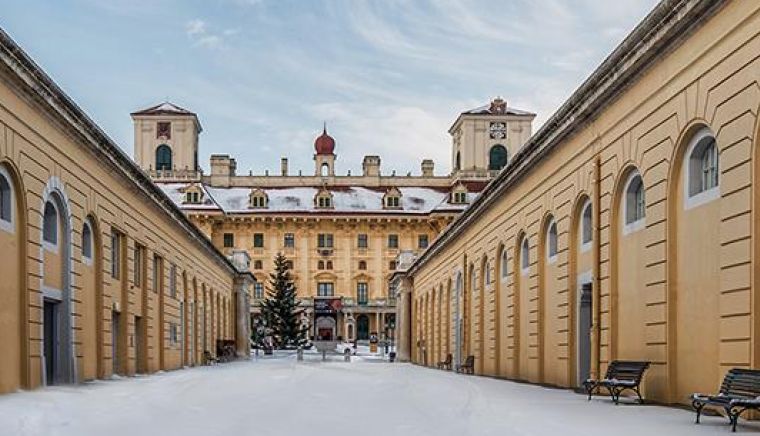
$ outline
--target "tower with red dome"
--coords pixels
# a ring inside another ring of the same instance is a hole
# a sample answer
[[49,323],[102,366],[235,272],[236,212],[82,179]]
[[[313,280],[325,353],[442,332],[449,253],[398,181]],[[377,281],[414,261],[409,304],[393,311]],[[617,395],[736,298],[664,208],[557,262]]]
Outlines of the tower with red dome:
[[316,138],[314,143],[315,151],[314,157],[315,163],[315,175],[326,177],[333,177],[335,174],[335,169],[334,164],[336,159],[335,150],[335,140],[327,133],[326,124],[325,125],[322,134]]

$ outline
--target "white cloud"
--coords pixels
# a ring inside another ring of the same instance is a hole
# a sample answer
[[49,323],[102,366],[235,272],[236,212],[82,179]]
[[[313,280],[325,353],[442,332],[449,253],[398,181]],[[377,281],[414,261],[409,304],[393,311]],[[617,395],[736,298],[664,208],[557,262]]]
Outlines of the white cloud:
[[224,44],[228,38],[235,36],[239,33],[239,29],[225,29],[219,32],[210,31],[208,24],[204,21],[200,19],[194,19],[187,21],[185,27],[187,36],[193,41],[196,46],[212,49],[216,49],[223,48]]

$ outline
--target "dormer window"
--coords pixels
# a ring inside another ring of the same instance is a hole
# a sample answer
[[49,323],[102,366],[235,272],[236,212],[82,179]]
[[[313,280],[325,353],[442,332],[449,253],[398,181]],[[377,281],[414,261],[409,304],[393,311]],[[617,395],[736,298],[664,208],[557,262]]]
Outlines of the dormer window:
[[157,124],[156,133],[157,131],[156,138],[159,139],[171,139],[171,122],[158,122]]
[[251,192],[249,200],[249,204],[250,208],[259,209],[263,209],[268,207],[268,198],[266,194],[262,189],[256,189]]
[[396,188],[392,188],[387,191],[384,197],[384,207],[387,209],[402,209],[401,197],[401,193]]
[[198,185],[192,185],[185,189],[184,194],[184,204],[201,204],[203,201],[203,191]]
[[325,189],[323,189],[316,194],[314,201],[315,207],[321,209],[331,209],[334,207],[333,202],[333,198],[331,193]]
[[467,196],[468,192],[466,186],[459,184],[453,189],[451,193],[450,202],[454,204],[468,204]]

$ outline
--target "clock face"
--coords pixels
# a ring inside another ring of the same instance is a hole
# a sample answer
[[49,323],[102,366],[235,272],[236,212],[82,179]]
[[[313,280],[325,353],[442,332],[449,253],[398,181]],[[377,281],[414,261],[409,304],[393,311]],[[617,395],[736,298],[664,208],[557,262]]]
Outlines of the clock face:
[[506,139],[506,123],[502,122],[490,122],[490,135],[491,139]]

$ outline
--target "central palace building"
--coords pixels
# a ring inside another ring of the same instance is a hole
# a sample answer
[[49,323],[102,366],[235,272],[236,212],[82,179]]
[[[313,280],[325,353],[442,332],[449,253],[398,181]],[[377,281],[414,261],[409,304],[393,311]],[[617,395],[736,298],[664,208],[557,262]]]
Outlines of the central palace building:
[[252,293],[254,318],[266,293],[275,255],[282,252],[291,263],[295,284],[313,330],[311,336],[325,339],[364,340],[373,335],[386,338],[395,322],[396,303],[388,285],[400,253],[421,253],[523,145],[530,137],[534,114],[508,107],[506,101],[497,98],[487,105],[462,113],[450,128],[452,172],[444,176],[435,174],[433,160],[422,160],[419,175],[383,173],[379,156],[364,156],[361,175],[338,175],[336,141],[324,130],[314,141],[314,170],[312,174],[290,174],[287,158],[282,158],[278,174],[238,174],[236,160],[228,155],[212,155],[209,175],[202,171],[197,160],[201,127],[198,115],[169,102],[133,113],[136,162],[210,240],[223,253],[244,249],[251,257],[251,272],[257,279]]

